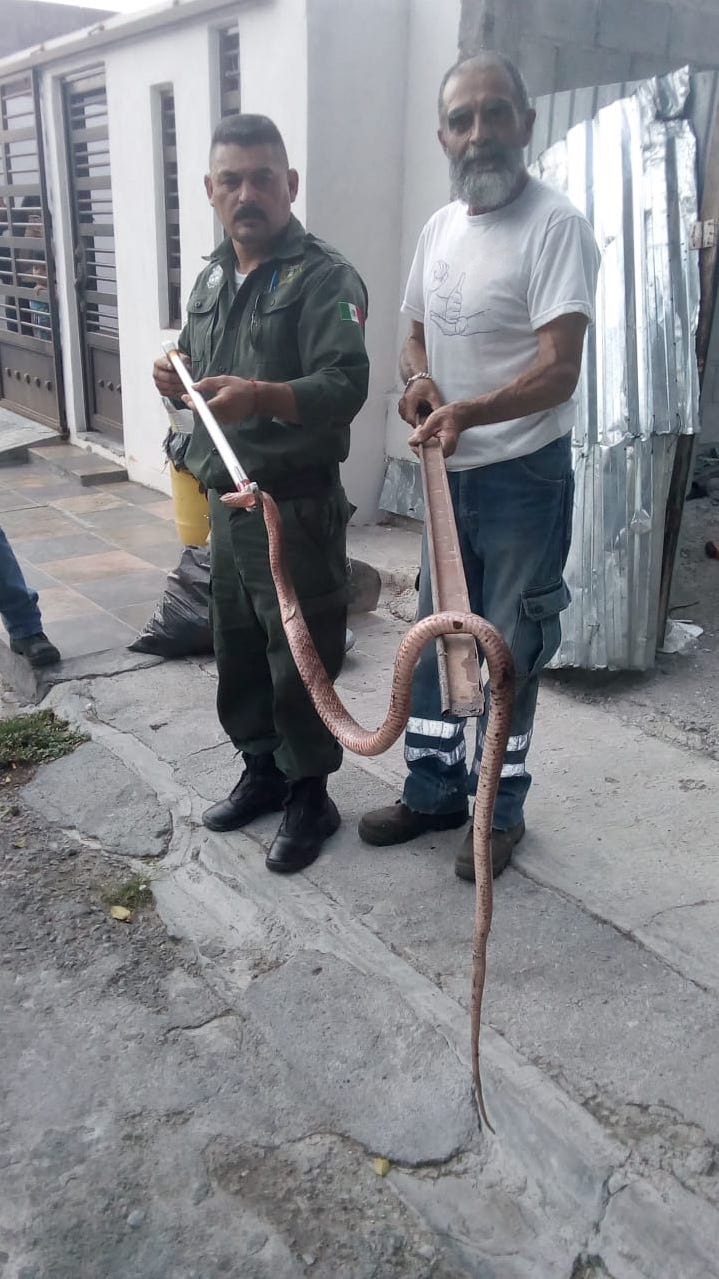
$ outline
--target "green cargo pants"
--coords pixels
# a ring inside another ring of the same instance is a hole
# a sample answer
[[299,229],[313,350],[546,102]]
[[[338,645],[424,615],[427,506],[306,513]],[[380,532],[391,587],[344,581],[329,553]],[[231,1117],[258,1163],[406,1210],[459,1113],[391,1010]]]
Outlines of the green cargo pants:
[[[227,508],[216,491],[210,491],[211,555],[211,616],[219,680],[217,707],[222,726],[238,750],[253,755],[273,752],[277,767],[291,780],[328,774],[340,768],[342,749],[319,719],[302,684],[283,632],[275,588],[269,569],[267,536],[261,512]],[[332,679],[340,672],[344,653],[347,608],[346,533],[348,506],[343,490],[339,487],[320,498],[305,498],[277,502],[283,525],[286,564],[318,653]]]

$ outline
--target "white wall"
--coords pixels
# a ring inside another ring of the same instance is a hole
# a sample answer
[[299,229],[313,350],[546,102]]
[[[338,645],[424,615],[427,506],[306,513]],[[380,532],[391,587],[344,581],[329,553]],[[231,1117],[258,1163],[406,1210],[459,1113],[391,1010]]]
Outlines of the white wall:
[[[403,285],[419,229],[431,212],[447,200],[446,162],[436,139],[436,92],[442,74],[456,55],[460,0],[264,0],[239,6],[242,110],[268,113],[280,127],[302,183],[294,211],[311,230],[336,245],[357,267],[367,283],[370,299],[367,339],[372,365],[370,397],[353,428],[353,446],[343,477],[360,522],[374,519],[386,453],[403,454],[406,431],[396,415],[397,353],[406,326],[398,314]],[[149,375],[162,340],[163,228],[158,190],[162,182],[155,126],[157,89],[173,86],[177,126],[183,303],[218,233],[203,187],[209,140],[217,115],[217,26],[232,22],[232,9],[104,49],[108,93],[126,461],[131,478],[166,491],[169,485],[161,447],[167,421]],[[75,57],[72,64],[47,66],[42,76],[58,264],[58,284],[69,427],[73,438],[85,426],[72,266],[72,247],[60,103],[60,76],[84,64]]]
[[[109,52],[106,60],[120,321],[125,453],[130,478],[155,487],[169,488],[161,445],[167,426],[165,413],[150,378],[150,369],[165,333],[160,326],[159,290],[163,269],[155,232],[158,221],[156,190],[163,180],[156,147],[152,147],[153,89],[170,83],[174,91],[177,134],[183,309],[194,281],[216,241],[216,226],[203,186],[211,134],[217,119],[217,22],[203,20]],[[287,138],[292,154],[304,160],[305,140],[306,57],[304,51],[304,0],[275,0],[270,4],[238,10],[240,30],[241,94],[243,111],[260,111],[273,117]],[[224,11],[221,25],[229,25],[233,16]]]
[[449,200],[449,186],[447,162],[437,139],[437,98],[439,85],[445,71],[456,61],[461,0],[411,0],[410,28],[407,55],[407,94],[404,130],[404,174],[399,261],[400,283],[395,303],[394,376],[386,402],[386,452],[388,456],[413,457],[406,445],[407,427],[398,416],[396,409],[400,384],[396,358],[408,328],[408,322],[399,310],[405,283],[421,228],[432,213]]
[[374,520],[384,471],[386,394],[394,379],[396,317],[404,160],[403,151],[409,0],[344,0],[308,0],[308,228],[334,245],[357,267],[369,290],[369,314],[366,336],[371,365],[369,400],[353,424],[351,454],[343,469],[343,481],[351,501],[358,507],[356,523]]
[[290,163],[300,173],[300,189],[293,211],[302,222],[306,222],[307,204],[306,176],[307,166],[307,24],[305,0],[272,0],[256,10],[243,10],[240,19],[241,103],[243,112],[256,112],[270,116],[278,127],[285,141]]
[[161,352],[163,308],[159,291],[164,278],[162,205],[156,198],[162,183],[162,171],[152,125],[157,115],[152,102],[160,86],[173,88],[177,131],[183,305],[205,255],[214,245],[213,215],[202,186],[212,125],[208,79],[210,60],[210,32],[204,23],[179,27],[168,33],[107,51],[106,67],[118,296],[125,454],[129,477],[145,484],[170,490],[161,445],[167,429],[167,418],[150,376],[153,361]]

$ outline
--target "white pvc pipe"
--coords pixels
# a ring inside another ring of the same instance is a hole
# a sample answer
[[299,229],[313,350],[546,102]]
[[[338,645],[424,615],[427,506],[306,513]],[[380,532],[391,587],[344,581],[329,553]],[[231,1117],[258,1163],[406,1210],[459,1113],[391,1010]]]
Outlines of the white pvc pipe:
[[170,341],[162,342],[162,348],[180,379],[193,405],[204,424],[238,491],[247,490],[258,492],[257,485],[253,484],[241,465],[229,443],[221,427],[214,417],[205,400],[194,388],[190,375],[174,344]]

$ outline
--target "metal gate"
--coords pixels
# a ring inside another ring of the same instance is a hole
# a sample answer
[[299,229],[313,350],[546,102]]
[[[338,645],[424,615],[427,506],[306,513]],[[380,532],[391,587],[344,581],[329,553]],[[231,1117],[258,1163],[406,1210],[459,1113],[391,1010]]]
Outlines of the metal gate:
[[4,406],[61,431],[65,430],[60,347],[53,261],[51,223],[47,206],[37,79],[31,73],[0,81],[0,401]]
[[75,279],[82,350],[87,426],[122,441],[122,415],[117,298],[107,106],[104,73],[97,71],[66,79],[64,89],[70,184],[73,212]]

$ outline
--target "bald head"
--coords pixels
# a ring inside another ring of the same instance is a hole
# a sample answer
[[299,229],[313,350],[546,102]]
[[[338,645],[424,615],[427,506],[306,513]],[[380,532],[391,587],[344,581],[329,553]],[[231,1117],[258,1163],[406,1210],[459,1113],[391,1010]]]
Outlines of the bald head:
[[441,81],[438,98],[438,111],[441,123],[446,118],[445,92],[451,80],[458,76],[476,71],[489,70],[504,72],[510,85],[510,92],[520,114],[529,111],[531,104],[526,84],[521,73],[515,64],[503,54],[493,51],[481,51],[476,54],[459,60],[448,69]]

